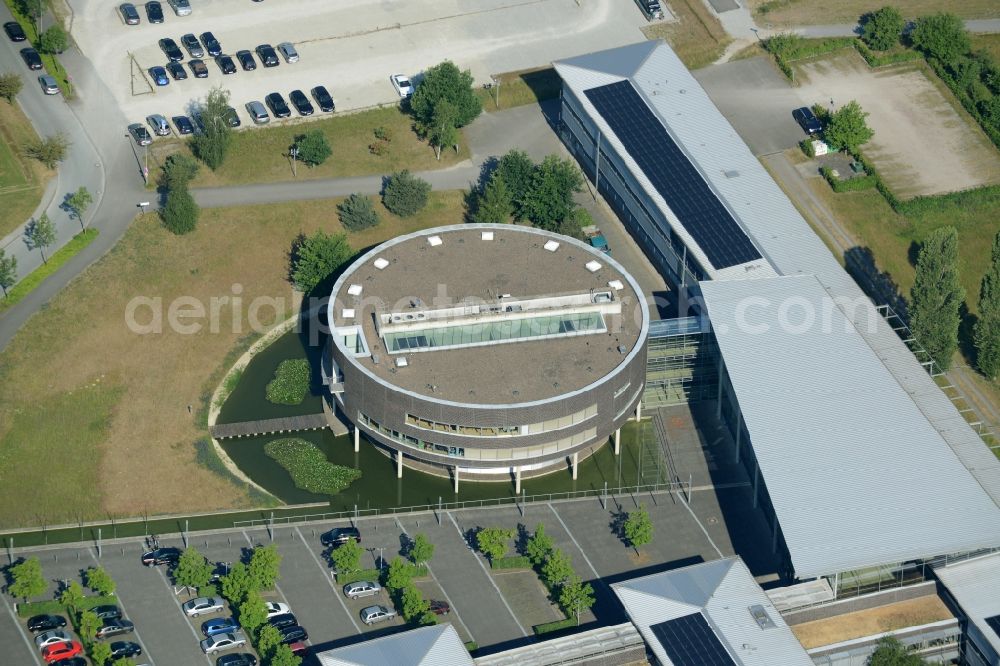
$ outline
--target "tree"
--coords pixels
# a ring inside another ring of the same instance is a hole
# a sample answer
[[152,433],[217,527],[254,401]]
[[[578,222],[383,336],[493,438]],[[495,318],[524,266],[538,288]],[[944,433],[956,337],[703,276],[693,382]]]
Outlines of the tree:
[[80,222],[83,228],[83,217],[93,200],[89,190],[82,185],[79,189],[66,199],[66,206],[70,209]]
[[173,573],[175,583],[179,585],[197,590],[210,582],[214,569],[213,565],[194,547],[189,547],[182,552]]
[[554,588],[560,585],[573,575],[572,561],[568,555],[560,549],[553,549],[545,560],[541,567],[542,575],[547,584],[550,588]]
[[554,231],[557,233],[579,240],[585,240],[585,236],[583,232],[583,227],[589,226],[594,224],[593,218],[587,210],[578,206],[573,209],[570,214],[559,223]]
[[552,231],[556,229],[560,223],[572,213],[574,207],[573,194],[582,191],[583,183],[582,175],[574,163],[569,159],[563,159],[556,155],[548,155],[533,172],[531,186],[525,198],[524,207],[527,218],[537,227]]
[[410,563],[397,555],[390,563],[386,575],[386,587],[393,591],[403,589],[410,585],[413,575],[413,569]]
[[332,150],[324,134],[321,130],[316,129],[310,131],[303,135],[297,136],[295,140],[298,151],[298,159],[310,166],[314,166],[319,165],[326,161],[332,154]]
[[380,221],[371,199],[363,194],[353,193],[337,206],[340,221],[346,230],[357,231],[377,225]]
[[64,160],[70,143],[63,134],[58,133],[50,137],[31,139],[23,145],[22,151],[26,156],[40,161],[48,168],[54,168],[60,162]]
[[26,227],[24,233],[29,249],[39,249],[42,255],[43,262],[47,264],[47,259],[45,255],[45,249],[55,243],[56,235],[55,227],[48,216],[44,211],[39,219],[32,219]]
[[503,178],[495,172],[478,198],[474,218],[476,222],[493,224],[508,223],[514,211],[512,195]]
[[[992,250],[992,261],[981,281],[978,309],[978,317],[974,329],[974,339],[977,356],[977,367],[987,377],[994,381],[1000,374],[1000,232],[994,238]],[[0,285],[3,281],[3,256],[0,250]]]
[[4,249],[0,249],[0,287],[3,291],[5,298],[7,295],[8,289],[16,283],[17,279],[17,258],[13,256],[7,256]]
[[391,212],[401,217],[409,217],[417,213],[426,206],[431,187],[429,183],[413,175],[407,169],[390,175],[382,192],[382,203]]
[[914,654],[895,637],[886,635],[880,639],[875,650],[869,657],[867,661],[867,666],[923,666],[924,662],[919,656]]
[[499,528],[486,528],[479,531],[476,536],[479,550],[492,561],[502,558],[507,553],[508,547],[508,542],[514,535],[514,530]]
[[509,192],[513,207],[513,214],[516,220],[521,220],[526,216],[525,203],[531,187],[533,175],[536,167],[526,152],[514,149],[502,156],[493,175],[493,178],[499,177],[503,180]]
[[186,187],[169,190],[167,197],[167,201],[160,215],[165,227],[176,235],[184,235],[195,230],[200,213],[199,207]]
[[266,624],[268,617],[268,610],[265,601],[258,591],[253,591],[248,594],[246,598],[239,606],[239,622],[242,627],[251,634],[255,634],[258,628]]
[[272,544],[267,546],[259,546],[253,549],[249,565],[249,572],[257,590],[272,589],[280,577],[280,568],[282,556],[278,551],[276,545]]
[[971,43],[962,21],[958,16],[946,13],[939,13],[923,17],[918,20],[914,29],[909,35],[915,47],[946,64],[951,64],[960,56],[968,53],[971,48]]
[[419,621],[425,613],[430,610],[430,602],[424,598],[421,592],[415,585],[409,584],[403,590],[401,597],[402,615],[407,622]]
[[427,563],[432,559],[435,549],[434,544],[430,542],[426,535],[418,532],[415,536],[412,544],[410,548],[409,555],[414,564],[419,565]]
[[167,157],[163,169],[162,185],[171,190],[182,188],[186,188],[191,180],[195,177],[200,167],[194,159],[184,154],[175,154]]
[[960,307],[964,301],[965,291],[959,282],[958,269],[958,237],[955,227],[941,227],[931,232],[920,249],[913,286],[911,290],[910,325],[911,331],[919,344],[928,352],[942,370],[947,370],[950,366],[952,357],[957,348],[960,320]]
[[575,614],[579,625],[580,614],[591,608],[595,602],[593,587],[588,583],[584,583],[578,575],[572,574],[560,588],[558,600],[560,607],[566,612]]
[[293,653],[289,645],[278,645],[269,661],[270,666],[298,666],[302,663],[302,659]]
[[122,657],[115,660],[112,664],[112,666],[137,666],[135,660],[131,658],[127,657]]
[[881,51],[886,51],[899,44],[902,33],[905,26],[905,21],[899,10],[892,6],[885,6],[863,17],[862,39],[873,49]]
[[429,131],[429,140],[436,150],[436,157],[440,161],[442,148],[453,145],[457,149],[459,134],[456,124],[457,110],[449,100],[442,100],[434,109],[431,127]]
[[201,133],[195,135],[192,144],[193,153],[212,170],[217,169],[223,162],[230,145],[232,132],[227,119],[229,112],[229,92],[217,87],[209,92],[200,114]]
[[80,606],[84,599],[84,590],[78,581],[72,581],[61,593],[59,599],[60,603],[67,607],[72,611],[76,611]]
[[651,542],[653,534],[653,526],[648,513],[644,505],[640,505],[638,509],[629,513],[624,523],[624,534],[629,544],[638,550],[638,548]]
[[869,114],[863,111],[857,101],[852,101],[839,109],[831,115],[824,130],[824,136],[827,142],[836,147],[845,149],[849,152],[855,153],[861,145],[868,142],[873,137],[873,132],[867,125],[865,119]]
[[14,73],[4,73],[0,75],[0,96],[12,104],[16,96],[21,90],[23,86],[23,82],[20,76]]
[[291,278],[298,290],[308,293],[323,282],[351,257],[353,253],[345,234],[330,235],[320,231],[303,239],[293,248]]
[[68,36],[65,30],[59,25],[55,24],[43,32],[39,39],[40,50],[45,53],[54,54],[62,53],[68,47]]
[[246,565],[241,562],[237,562],[230,569],[228,574],[221,578],[221,588],[222,594],[231,604],[238,605],[242,603],[252,591],[255,591],[253,578],[252,578]]
[[260,655],[265,661],[275,654],[277,649],[282,643],[282,636],[279,630],[271,624],[265,624],[260,629],[257,641],[257,650]]
[[46,591],[48,584],[43,575],[40,560],[36,557],[31,557],[10,567],[9,572],[12,581],[8,588],[10,595],[16,598],[22,598],[26,603],[28,598],[42,594]]
[[335,570],[338,575],[344,575],[352,573],[360,569],[360,563],[362,555],[364,551],[356,541],[349,539],[348,541],[332,550],[330,554],[330,558]]
[[96,631],[102,627],[103,623],[102,619],[92,610],[85,610],[80,614],[78,626],[80,635],[84,640],[89,641],[93,640],[96,636]]
[[43,0],[17,0],[16,5],[19,12],[25,16],[30,18],[34,21],[38,19],[41,15],[44,7]]
[[116,589],[116,583],[107,571],[102,567],[91,567],[86,572],[86,578],[87,586],[96,593],[103,596],[109,596],[114,594]]
[[104,666],[110,662],[112,658],[112,652],[109,644],[104,642],[93,642],[90,647],[90,654],[92,662],[97,666]]
[[473,90],[474,79],[468,70],[460,71],[452,61],[445,61],[428,70],[410,99],[410,109],[417,122],[418,128],[424,133],[430,132],[433,127],[435,111],[439,104],[446,101],[454,107],[454,124],[456,128],[463,127],[480,115],[483,106]]
[[525,553],[534,566],[538,566],[543,563],[552,551],[554,546],[552,538],[545,533],[544,524],[538,523],[533,534],[527,541],[525,548]]

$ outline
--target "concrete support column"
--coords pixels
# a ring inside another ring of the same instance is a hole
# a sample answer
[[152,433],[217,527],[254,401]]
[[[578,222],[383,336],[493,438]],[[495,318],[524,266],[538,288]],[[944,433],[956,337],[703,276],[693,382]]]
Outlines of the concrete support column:
[[635,420],[638,422],[641,418],[641,401],[639,401],[636,406],[635,413]]
[[396,451],[397,461],[397,478],[402,478],[403,470],[403,455],[402,451]]
[[616,456],[620,454],[621,440],[621,429],[620,427],[615,431],[614,442],[614,453]]
[[354,448],[354,452],[357,453],[359,452],[360,442],[360,432],[359,428],[355,425],[353,436]]
[[737,419],[735,441],[735,462],[740,463],[741,438],[742,429],[742,412],[737,412]]
[[722,406],[725,366],[724,361],[720,356],[719,360],[718,379],[717,406],[717,411],[716,420],[721,421],[722,415]]
[[457,494],[459,490],[459,467],[456,465],[454,469],[454,492]]
[[572,460],[572,479],[577,481],[578,472],[579,452],[574,452]]
[[755,460],[754,467],[753,494],[753,502],[752,504],[753,508],[757,508],[758,504],[758,489],[759,469],[759,465]]
[[773,528],[772,545],[772,553],[777,553],[778,535],[778,530],[779,528],[777,522],[776,520]]
[[517,466],[519,467],[515,467],[515,493],[520,495],[521,491],[521,467]]

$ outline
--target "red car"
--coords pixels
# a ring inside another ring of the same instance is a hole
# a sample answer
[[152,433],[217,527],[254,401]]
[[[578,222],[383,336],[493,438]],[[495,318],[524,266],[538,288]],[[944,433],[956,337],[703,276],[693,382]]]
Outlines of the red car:
[[83,654],[83,647],[79,642],[73,641],[67,641],[46,646],[42,651],[42,657],[46,663],[54,663],[78,656]]
[[297,656],[303,657],[308,655],[308,647],[304,643],[299,641],[290,644],[289,646],[293,654]]

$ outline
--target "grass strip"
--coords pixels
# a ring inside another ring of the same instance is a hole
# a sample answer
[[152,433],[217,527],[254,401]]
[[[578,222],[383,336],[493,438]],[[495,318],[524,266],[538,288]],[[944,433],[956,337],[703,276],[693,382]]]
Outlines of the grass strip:
[[[52,600],[22,603],[17,605],[17,611],[19,616],[25,618],[41,614],[59,614],[68,613],[70,609],[57,600]],[[108,596],[91,596],[85,597],[77,610],[87,610],[102,605],[114,605],[118,603],[117,597],[110,595]]]
[[351,583],[361,581],[369,581],[378,582],[382,573],[377,569],[364,569],[353,572],[335,575],[337,584],[342,586]]
[[72,85],[67,71],[62,66],[57,57],[53,54],[43,53],[40,49],[40,41],[35,22],[28,17],[20,13],[14,0],[5,0],[7,5],[15,19],[25,32],[28,40],[35,49],[39,52],[45,71],[55,78],[64,96],[70,99],[73,95]]
[[12,288],[0,302],[0,313],[12,307],[22,300],[45,280],[78,254],[97,238],[98,230],[94,228],[88,228],[78,234],[49,258],[48,262],[33,271]]
[[533,626],[534,635],[541,635],[567,629],[578,625],[576,618],[567,618],[565,619],[541,624]]

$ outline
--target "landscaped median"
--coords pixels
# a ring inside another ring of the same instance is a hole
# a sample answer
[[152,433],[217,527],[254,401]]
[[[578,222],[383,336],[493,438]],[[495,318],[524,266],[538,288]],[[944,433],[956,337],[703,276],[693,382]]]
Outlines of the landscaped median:
[[[72,84],[68,73],[59,61],[56,55],[44,52],[41,46],[41,41],[36,22],[22,11],[25,7],[29,6],[31,2],[19,2],[15,0],[5,0],[7,5],[16,21],[20,24],[32,46],[39,52],[45,70],[55,78],[63,94],[68,98],[73,94]],[[38,1],[38,5],[43,11],[47,8],[44,3]],[[55,26],[61,30],[62,26]]]
[[47,262],[26,276],[9,291],[6,297],[0,300],[0,312],[7,310],[22,300],[42,282],[57,271],[66,263],[78,254],[97,238],[98,230],[94,228],[88,228],[78,234],[49,258]]

